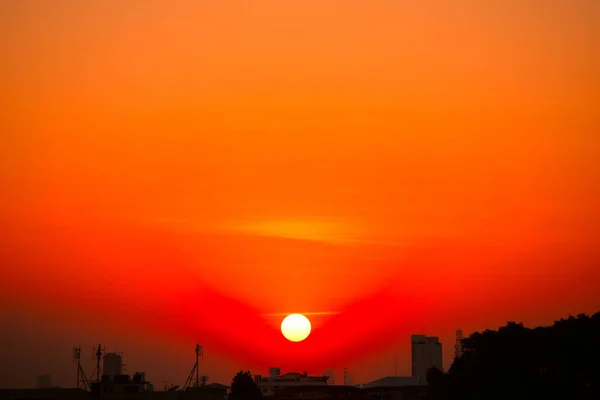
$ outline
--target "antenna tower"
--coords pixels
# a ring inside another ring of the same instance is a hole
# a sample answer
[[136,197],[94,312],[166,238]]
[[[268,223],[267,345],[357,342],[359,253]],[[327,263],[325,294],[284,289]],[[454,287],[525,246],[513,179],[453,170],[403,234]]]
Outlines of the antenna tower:
[[455,359],[461,357],[463,353],[462,342],[463,337],[462,332],[462,330],[457,330],[456,333],[456,341],[454,346],[455,352]]
[[83,388],[88,391],[89,386],[89,382],[85,374],[81,365],[81,347],[79,346],[74,348],[73,359],[73,360],[77,362],[77,383],[76,388],[78,389],[80,388],[80,384],[83,383]]
[[97,348],[93,348],[93,352],[95,352],[92,358],[96,358],[96,366],[94,370],[91,375],[92,376],[96,375],[96,382],[100,382],[102,373],[100,364],[101,360],[102,357],[105,352],[105,348],[104,348],[100,345],[99,344]]
[[194,365],[182,389],[183,391],[187,390],[191,387],[193,380],[196,388],[200,386],[199,367],[199,361],[202,357],[203,360],[203,346],[196,344],[195,350],[196,354],[196,360]]
[[344,372],[343,379],[344,385],[348,385],[348,373],[347,368],[344,368]]

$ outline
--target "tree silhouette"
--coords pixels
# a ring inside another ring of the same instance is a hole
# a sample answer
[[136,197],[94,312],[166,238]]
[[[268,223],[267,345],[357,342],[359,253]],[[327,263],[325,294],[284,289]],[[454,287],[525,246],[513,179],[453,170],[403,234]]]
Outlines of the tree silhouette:
[[446,399],[444,397],[448,390],[446,382],[447,378],[442,371],[435,367],[428,370],[426,376],[427,382],[430,387],[429,395],[435,399]]
[[582,314],[555,322],[553,326],[530,329],[512,321],[495,331],[489,330],[474,333],[470,337],[463,339],[463,355],[455,360],[447,374],[441,374],[431,371],[428,377],[432,398],[437,400],[464,399],[494,399],[499,398],[522,399],[547,398],[580,399],[600,399],[600,325],[600,312],[591,317]]
[[253,379],[250,371],[244,372],[240,371],[233,378],[230,390],[231,390],[229,397],[230,400],[257,400],[262,398],[260,390],[256,384]]

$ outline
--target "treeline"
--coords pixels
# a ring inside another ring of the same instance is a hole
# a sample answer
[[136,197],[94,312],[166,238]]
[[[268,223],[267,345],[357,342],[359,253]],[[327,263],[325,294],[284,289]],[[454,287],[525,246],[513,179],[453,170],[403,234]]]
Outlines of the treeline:
[[555,322],[552,326],[529,329],[519,323],[511,322],[497,330],[487,330],[482,333],[477,332],[462,340],[463,356],[455,359],[447,374],[433,368],[428,374],[429,396],[432,400],[551,399],[591,399],[600,400],[600,311],[591,317],[582,314]]

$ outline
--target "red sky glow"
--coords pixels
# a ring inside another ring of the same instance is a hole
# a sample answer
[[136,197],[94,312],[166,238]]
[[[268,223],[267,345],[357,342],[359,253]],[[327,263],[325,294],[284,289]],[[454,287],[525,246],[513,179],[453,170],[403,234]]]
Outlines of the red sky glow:
[[[266,374],[270,366],[317,375],[332,367],[339,383],[345,366],[359,383],[393,374],[395,358],[398,375],[410,374],[410,333],[439,336],[444,346],[444,366],[449,368],[455,331],[494,329],[512,320],[535,326],[572,314],[600,311],[600,178],[600,98],[600,6],[598,2],[549,0],[424,2],[420,1],[194,1],[6,0],[0,4],[1,93],[0,122],[0,221],[1,309],[0,358],[11,370],[0,375],[0,387],[34,385],[36,373],[52,372],[55,385],[74,386],[72,346],[82,345],[85,372],[93,370],[92,346],[102,343],[110,351],[123,351],[127,372],[144,371],[157,387],[164,381],[182,385],[192,366],[196,341],[205,347],[201,370],[213,382],[228,383],[239,369]],[[312,334],[300,344],[286,341],[278,328],[286,313],[305,313],[312,321]]]

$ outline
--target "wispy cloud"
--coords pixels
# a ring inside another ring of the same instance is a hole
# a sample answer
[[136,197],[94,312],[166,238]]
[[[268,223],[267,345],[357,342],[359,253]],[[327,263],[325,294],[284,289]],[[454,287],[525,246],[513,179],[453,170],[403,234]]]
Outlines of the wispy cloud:
[[157,224],[174,231],[210,235],[218,234],[223,235],[235,235],[269,237],[326,243],[340,245],[355,245],[404,246],[410,245],[406,240],[395,237],[387,237],[379,235],[374,236],[368,232],[363,224],[347,222],[344,218],[322,217],[290,218],[284,219],[272,218],[258,219],[236,220],[225,222],[202,223],[183,219],[154,217],[143,222]]
[[321,312],[291,312],[277,313],[273,313],[261,314],[261,316],[279,316],[283,317],[287,316],[291,314],[301,314],[307,316],[312,316],[333,315],[337,315],[341,313],[337,311],[323,311]]
[[344,243],[359,242],[362,236],[360,230],[357,226],[338,219],[318,217],[320,218],[278,219],[251,221],[243,221],[231,224],[227,227],[231,230],[248,234],[286,238],[304,240],[318,241],[336,243]]

